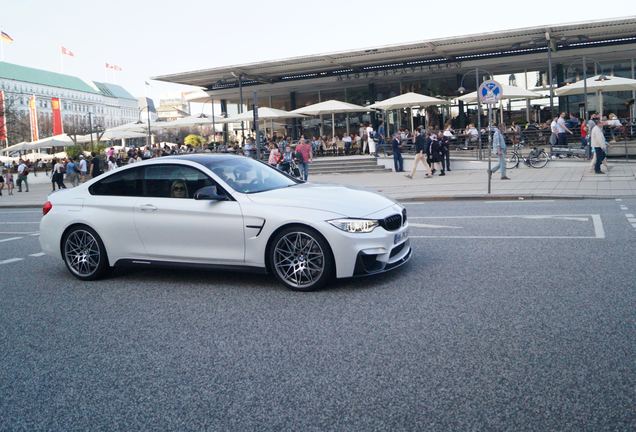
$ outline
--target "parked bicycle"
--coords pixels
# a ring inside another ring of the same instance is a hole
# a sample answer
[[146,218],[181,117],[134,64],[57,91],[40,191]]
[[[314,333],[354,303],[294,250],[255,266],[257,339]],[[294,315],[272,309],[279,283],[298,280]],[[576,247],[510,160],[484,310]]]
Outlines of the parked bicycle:
[[550,159],[548,154],[541,148],[533,147],[527,157],[523,158],[521,150],[522,146],[520,143],[513,146],[512,153],[506,157],[506,169],[518,168],[520,161],[522,161],[528,166],[535,168],[542,168],[546,166]]

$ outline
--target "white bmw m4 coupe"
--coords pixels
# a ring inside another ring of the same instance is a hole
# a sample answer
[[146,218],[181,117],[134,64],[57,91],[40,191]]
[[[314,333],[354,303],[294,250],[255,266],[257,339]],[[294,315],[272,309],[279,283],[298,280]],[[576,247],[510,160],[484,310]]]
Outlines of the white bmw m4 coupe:
[[307,291],[322,288],[333,279],[367,275],[388,271],[406,263],[411,256],[406,208],[378,194],[338,186],[303,183],[266,164],[241,156],[200,154],[158,158],[132,164],[104,174],[77,187],[52,193],[43,207],[44,215],[40,224],[40,243],[44,252],[63,260],[71,274],[82,280],[92,280],[102,277],[113,267],[122,265],[143,266],[185,266],[255,270],[270,272],[289,289]]

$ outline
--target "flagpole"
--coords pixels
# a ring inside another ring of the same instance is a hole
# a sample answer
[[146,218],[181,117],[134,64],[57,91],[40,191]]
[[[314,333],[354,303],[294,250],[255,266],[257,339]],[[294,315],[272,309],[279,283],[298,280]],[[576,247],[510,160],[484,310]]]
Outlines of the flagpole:
[[63,56],[63,54],[61,48],[60,49],[60,73],[64,73]]

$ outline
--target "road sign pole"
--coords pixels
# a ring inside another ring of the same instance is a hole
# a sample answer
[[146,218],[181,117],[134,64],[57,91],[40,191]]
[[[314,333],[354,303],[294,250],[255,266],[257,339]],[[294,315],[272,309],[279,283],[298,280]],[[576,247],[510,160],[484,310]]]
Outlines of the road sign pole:
[[491,156],[492,154],[492,104],[488,104],[488,138],[489,148],[487,152],[488,154],[488,170],[489,174],[488,177],[488,181],[487,194],[491,194],[492,166]]

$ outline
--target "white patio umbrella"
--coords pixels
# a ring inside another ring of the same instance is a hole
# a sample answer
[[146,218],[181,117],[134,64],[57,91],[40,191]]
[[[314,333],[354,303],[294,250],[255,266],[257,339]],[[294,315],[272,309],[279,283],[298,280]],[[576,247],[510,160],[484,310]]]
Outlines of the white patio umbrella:
[[449,104],[450,102],[445,100],[436,98],[413,92],[403,94],[372,104],[367,108],[381,109],[385,111],[406,108],[410,108],[411,112],[411,130],[414,130],[413,119],[413,115],[412,111],[414,107],[425,107],[434,105]]
[[193,116],[191,117],[185,117],[163,123],[160,127],[167,128],[177,128],[194,126],[207,125],[211,125],[214,123],[221,123],[224,119],[217,117],[207,117],[205,116],[201,117],[197,117]]
[[[543,98],[543,95],[520,87],[503,84],[501,84],[502,91],[502,95],[500,101],[500,108],[503,100],[524,99],[528,100],[529,99]],[[473,103],[477,102],[477,91],[462,96],[457,98],[459,100],[463,102],[469,103]],[[500,109],[501,116],[500,120],[503,124],[503,109]]]
[[3,164],[12,162],[14,158],[7,156],[0,155],[0,163],[2,163]]
[[55,147],[69,147],[75,145],[73,141],[67,134],[61,134],[41,139],[32,143],[30,148],[35,149]]
[[581,80],[573,84],[562,87],[556,90],[557,96],[563,96],[584,94],[587,86],[587,93],[596,93],[599,97],[600,115],[603,116],[603,92],[636,91],[636,80],[627,78],[611,76],[597,75],[583,80]]
[[[298,113],[267,107],[258,107],[258,116],[259,120],[268,120],[292,118],[302,118],[306,116]],[[253,121],[254,113],[252,109],[243,113],[223,119],[222,122],[227,123],[237,123],[243,121]]]
[[7,153],[17,151],[23,151],[32,149],[31,144],[23,141],[23,142],[18,143],[10,146],[6,148],[2,149],[2,152]]
[[353,104],[336,100],[330,100],[307,106],[291,111],[292,113],[317,116],[325,114],[332,114],[332,137],[335,136],[335,113],[343,113],[364,112],[369,111],[368,107]]
[[105,141],[133,138],[142,138],[147,136],[146,133],[131,131],[106,130],[102,136],[101,136],[100,140],[107,140]]
[[[515,86],[501,84],[502,90],[502,95],[501,99],[526,99],[543,98],[544,96],[538,93],[534,92]],[[477,101],[477,91],[462,96],[457,98],[459,100],[463,102],[469,103],[473,103]]]

